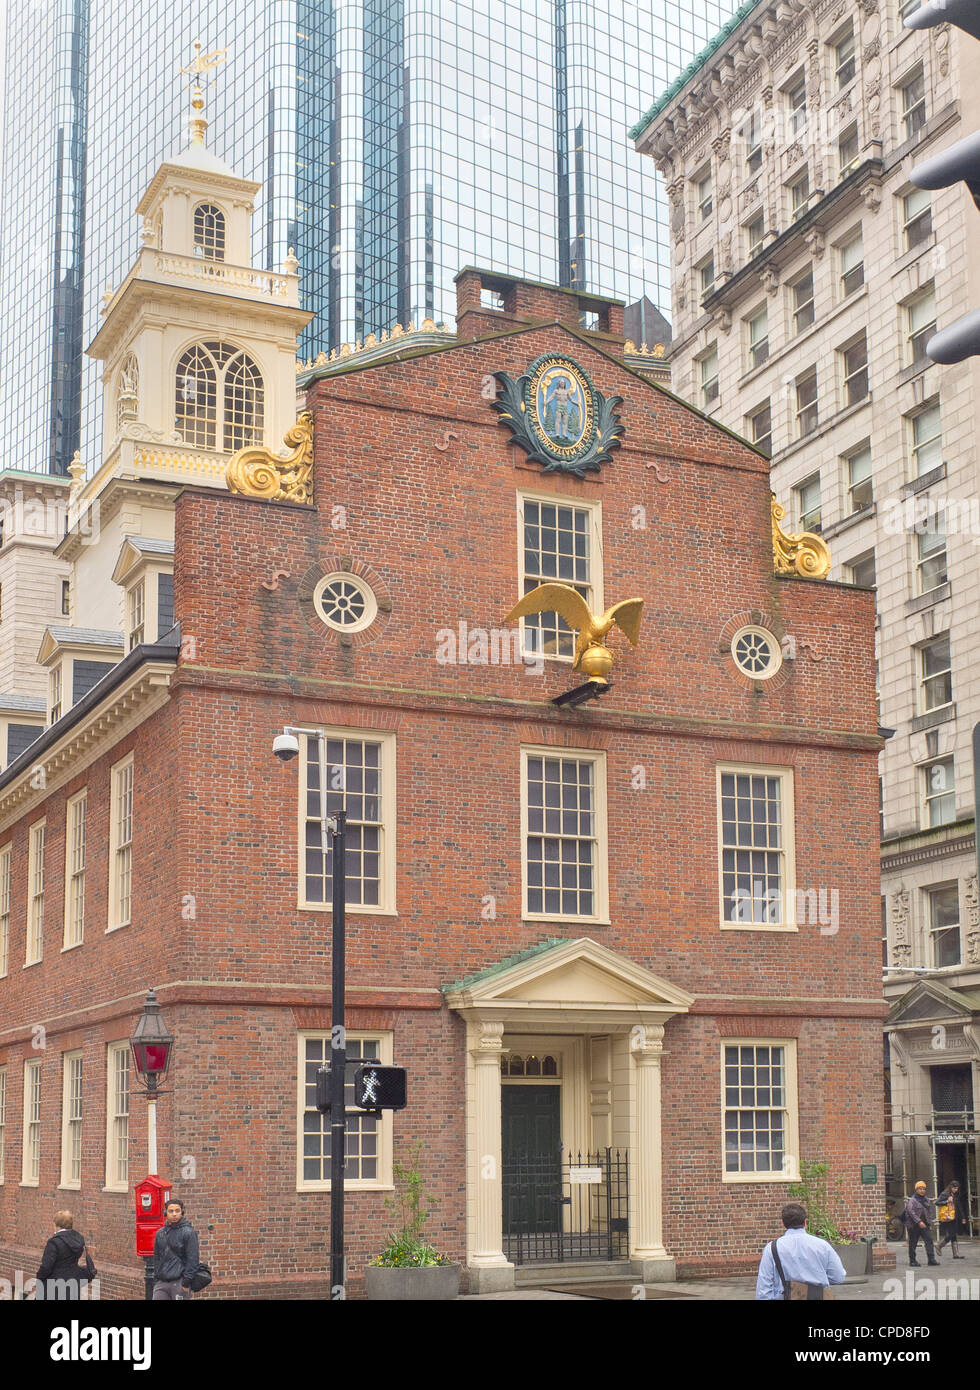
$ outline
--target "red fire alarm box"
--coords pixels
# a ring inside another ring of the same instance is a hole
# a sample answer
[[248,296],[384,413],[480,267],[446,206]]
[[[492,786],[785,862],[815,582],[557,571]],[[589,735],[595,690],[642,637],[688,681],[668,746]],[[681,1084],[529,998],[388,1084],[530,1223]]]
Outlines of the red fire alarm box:
[[138,1256],[152,1256],[156,1232],[165,1224],[166,1208],[171,1196],[171,1184],[154,1175],[150,1175],[135,1185],[136,1223],[136,1252]]

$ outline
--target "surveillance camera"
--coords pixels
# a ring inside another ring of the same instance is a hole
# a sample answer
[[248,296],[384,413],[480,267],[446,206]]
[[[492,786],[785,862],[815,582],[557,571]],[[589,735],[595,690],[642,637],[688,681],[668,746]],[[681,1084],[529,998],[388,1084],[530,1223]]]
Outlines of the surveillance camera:
[[273,744],[273,754],[283,762],[287,762],[299,754],[299,741],[293,734],[284,732],[275,738]]

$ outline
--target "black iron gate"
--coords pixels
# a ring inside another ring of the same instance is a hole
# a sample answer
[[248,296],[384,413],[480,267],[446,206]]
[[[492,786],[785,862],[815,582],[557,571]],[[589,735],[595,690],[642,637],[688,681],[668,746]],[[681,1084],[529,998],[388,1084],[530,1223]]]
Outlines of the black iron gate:
[[610,1261],[628,1258],[628,1151],[607,1149],[595,1153],[568,1155],[562,1150],[550,1155],[521,1155],[502,1164],[503,1251],[513,1264],[571,1261]]

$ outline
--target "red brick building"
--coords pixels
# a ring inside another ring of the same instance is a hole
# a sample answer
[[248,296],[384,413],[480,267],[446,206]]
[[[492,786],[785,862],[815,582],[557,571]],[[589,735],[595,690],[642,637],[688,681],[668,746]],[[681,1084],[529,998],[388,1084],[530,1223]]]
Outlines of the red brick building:
[[[327,1278],[329,1138],[308,1084],[329,1043],[330,867],[322,852],[317,740],[285,766],[270,751],[284,725],[323,731],[329,804],[349,813],[347,1022],[351,1051],[408,1068],[409,1107],[394,1116],[349,1119],[348,1251],[352,1290],[388,1232],[392,1159],[422,1140],[424,1173],[440,1200],[431,1238],[465,1265],[470,1289],[508,1287],[518,1267],[557,1257],[624,1260],[645,1280],[752,1267],[802,1160],[826,1160],[843,1182],[839,1223],[870,1236],[882,1227],[882,1184],[861,1184],[861,1164],[882,1164],[873,595],[846,585],[777,572],[773,545],[809,560],[773,529],[766,459],[630,366],[618,304],[464,270],[455,338],[429,326],[315,365],[300,378],[313,426],[312,473],[305,484],[302,431],[289,466],[265,449],[265,473],[241,462],[227,489],[220,447],[203,443],[185,473],[118,468],[88,487],[124,540],[115,574],[172,572],[175,630],[132,623],[145,609],[124,586],[121,624],[130,651],[0,777],[0,901],[6,944],[0,988],[4,1177],[0,1190],[0,1276],[33,1267],[57,1206],[71,1206],[101,1269],[104,1295],[139,1296],[130,1188],[146,1171],[145,1105],[127,1086],[124,1045],[152,985],[177,1041],[167,1094],[159,1104],[161,1170],[185,1201],[223,1297],[322,1297]],[[572,635],[553,612],[504,623],[517,598],[548,578],[575,585],[596,614],[628,598],[645,601],[636,650],[614,629],[611,689],[578,708],[551,703],[584,679],[571,665]],[[516,441],[496,398],[546,356],[537,423],[566,460],[549,471]],[[113,314],[142,342],[133,304],[153,277],[146,267],[116,300],[100,333],[109,378],[128,347]],[[174,290],[207,300],[209,339],[246,342],[233,289]],[[172,508],[174,541],[135,542],[125,518]],[[569,472],[594,409],[609,447],[594,470]],[[165,393],[193,331],[193,308],[159,376]],[[278,304],[264,312],[262,344],[290,329]],[[58,558],[85,562],[74,518]],[[234,175],[209,171],[217,203]]]

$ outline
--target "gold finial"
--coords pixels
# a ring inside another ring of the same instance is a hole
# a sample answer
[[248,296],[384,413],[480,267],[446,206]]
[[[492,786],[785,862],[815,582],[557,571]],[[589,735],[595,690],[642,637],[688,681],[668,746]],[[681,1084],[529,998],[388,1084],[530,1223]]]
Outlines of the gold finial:
[[201,74],[213,71],[224,58],[227,50],[215,50],[208,54],[201,54],[201,44],[197,41],[194,45],[196,52],[195,57],[189,65],[181,69],[181,74],[193,76],[194,80],[191,92],[191,107],[198,114],[190,120],[192,144],[204,145],[204,135],[209,123],[201,114],[204,107],[204,96],[201,86]]
[[67,470],[72,480],[70,487],[70,493],[74,493],[80,486],[84,480],[85,466],[81,458],[80,451],[76,450]]

